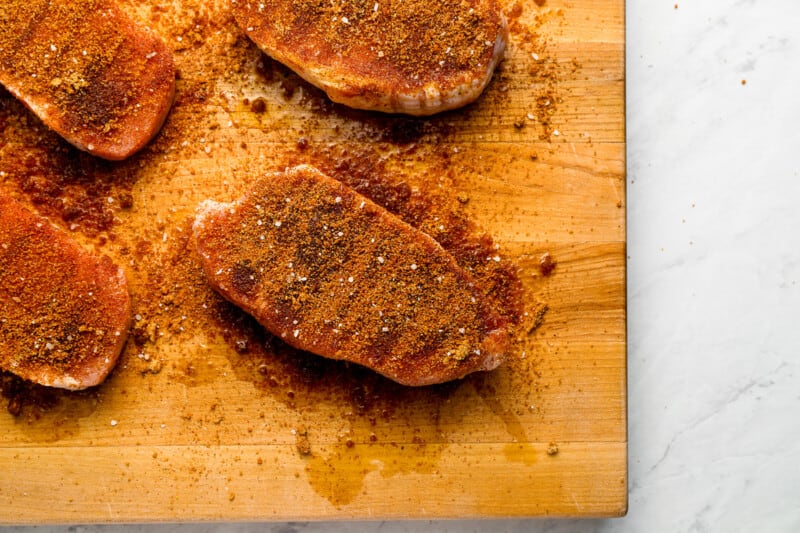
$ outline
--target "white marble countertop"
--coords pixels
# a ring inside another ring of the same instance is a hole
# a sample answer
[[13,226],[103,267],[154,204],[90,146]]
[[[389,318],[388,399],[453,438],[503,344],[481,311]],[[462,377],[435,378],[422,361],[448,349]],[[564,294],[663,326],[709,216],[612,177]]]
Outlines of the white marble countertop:
[[[800,28],[800,3],[795,0],[734,0],[698,1],[629,0],[627,6],[627,75],[629,314],[629,514],[622,520],[371,523],[234,525],[224,524],[68,528],[77,532],[131,533],[268,532],[277,533],[455,531],[621,531],[739,531],[800,532]],[[25,528],[0,528],[1,533],[15,533]],[[63,531],[67,528],[41,528],[45,531]]]

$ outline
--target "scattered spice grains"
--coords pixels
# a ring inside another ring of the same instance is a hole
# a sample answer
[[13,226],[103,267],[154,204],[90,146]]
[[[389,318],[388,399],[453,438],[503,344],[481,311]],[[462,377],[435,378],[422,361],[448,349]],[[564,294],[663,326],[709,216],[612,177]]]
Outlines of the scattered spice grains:
[[[554,123],[559,106],[564,102],[561,92],[561,80],[568,75],[573,74],[581,67],[575,58],[569,63],[559,61],[559,58],[552,56],[549,50],[549,39],[543,29],[546,26],[559,23],[564,13],[560,10],[547,10],[536,14],[532,17],[525,15],[521,2],[515,2],[506,12],[513,46],[517,48],[516,52],[531,59],[528,73],[531,78],[532,93],[530,98],[534,103],[534,108],[528,111],[523,118],[515,119],[513,126],[517,129],[522,129],[527,121],[537,126],[540,140],[548,141],[561,134]],[[537,3],[539,7],[543,6],[545,2]]]

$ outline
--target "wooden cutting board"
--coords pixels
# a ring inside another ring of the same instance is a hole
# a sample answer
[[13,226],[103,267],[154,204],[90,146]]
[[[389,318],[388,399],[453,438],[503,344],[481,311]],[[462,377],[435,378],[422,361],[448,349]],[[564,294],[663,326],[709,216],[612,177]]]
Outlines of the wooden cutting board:
[[[434,518],[449,517],[620,516],[627,508],[624,63],[624,8],[622,0],[575,2],[563,0],[509,1],[504,8],[513,31],[507,58],[483,97],[469,108],[425,120],[382,116],[343,109],[258,52],[233,24],[226,1],[126,2],[122,8],[158,33],[173,48],[180,73],[176,104],[160,136],[142,153],[124,163],[101,163],[66,146],[5,92],[0,97],[0,187],[126,268],[134,300],[134,328],[119,365],[107,382],[88,392],[64,393],[24,387],[6,375],[1,382],[9,409],[0,411],[0,523],[21,524],[92,522]],[[524,289],[526,309],[512,360],[496,371],[439,387],[405,389],[357,368],[290,351],[205,287],[192,254],[190,228],[195,206],[203,199],[231,200],[257,175],[303,161],[318,164],[342,175],[361,176],[365,186],[433,232],[466,231],[489,265],[516,263]],[[483,230],[494,240],[476,239]]]

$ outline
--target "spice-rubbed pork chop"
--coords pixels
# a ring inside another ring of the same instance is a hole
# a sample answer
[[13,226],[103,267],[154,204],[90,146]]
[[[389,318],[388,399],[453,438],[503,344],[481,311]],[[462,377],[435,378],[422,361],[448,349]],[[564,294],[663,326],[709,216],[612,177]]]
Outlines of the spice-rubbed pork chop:
[[103,381],[114,366],[126,339],[131,318],[130,302],[125,275],[108,257],[95,255],[85,251],[65,233],[11,199],[0,196],[0,368],[42,385],[77,390],[95,385]]
[[510,338],[506,320],[490,308],[468,274],[434,240],[341,183],[306,165],[260,179],[242,199],[230,204],[207,201],[201,204],[194,228],[198,252],[207,279],[217,291],[255,317],[266,328],[292,346],[330,358],[356,362],[405,385],[420,386],[456,379],[474,371],[495,369],[505,358]]
[[175,71],[171,51],[150,31],[137,25],[110,0],[2,0],[0,8],[0,82],[29,108],[48,126],[78,148],[106,159],[121,160],[141,149],[160,129],[172,104],[175,87]]
[[502,57],[508,37],[507,25],[496,0],[346,0],[335,2],[316,0],[231,0],[234,15],[239,26],[263,51],[327,93],[332,100],[355,108],[420,115],[428,115],[463,106],[475,100],[487,85],[496,66]]

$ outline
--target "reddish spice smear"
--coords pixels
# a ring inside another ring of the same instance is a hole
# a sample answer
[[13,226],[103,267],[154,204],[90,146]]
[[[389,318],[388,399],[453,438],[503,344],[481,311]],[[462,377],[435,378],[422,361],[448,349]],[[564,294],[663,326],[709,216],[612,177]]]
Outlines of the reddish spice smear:
[[133,205],[131,191],[138,174],[137,166],[133,161],[120,164],[111,163],[84,153],[71,146],[46,127],[5,91],[0,91],[0,144],[3,148],[0,160],[0,184],[26,195],[42,214],[60,219],[68,228],[79,229],[91,237],[112,230],[114,223],[114,214],[117,209],[130,209]]

